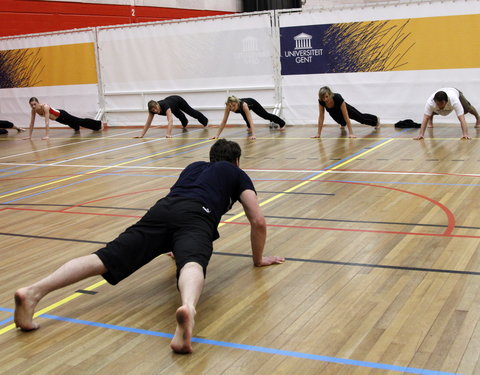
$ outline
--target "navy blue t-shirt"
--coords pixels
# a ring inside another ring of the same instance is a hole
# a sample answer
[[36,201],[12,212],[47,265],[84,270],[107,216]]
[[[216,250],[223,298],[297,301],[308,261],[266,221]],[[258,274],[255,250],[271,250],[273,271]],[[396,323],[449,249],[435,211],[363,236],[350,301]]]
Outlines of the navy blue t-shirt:
[[245,190],[252,190],[256,192],[253,184],[249,176],[241,169],[232,163],[227,161],[211,162],[198,161],[189,165],[183,170],[175,184],[171,188],[170,192],[167,196],[173,197],[177,196],[197,199],[203,202],[206,208],[212,211],[218,224],[221,220],[221,216],[228,211],[239,198],[241,193]]

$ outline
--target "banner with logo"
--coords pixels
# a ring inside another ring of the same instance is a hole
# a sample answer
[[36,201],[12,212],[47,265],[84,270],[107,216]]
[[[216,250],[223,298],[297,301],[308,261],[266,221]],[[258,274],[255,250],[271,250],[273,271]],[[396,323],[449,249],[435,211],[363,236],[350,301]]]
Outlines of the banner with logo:
[[367,72],[444,69],[460,69],[477,68],[480,64],[480,48],[471,48],[475,45],[480,45],[480,14],[466,15],[356,22],[288,27],[281,28],[281,59],[282,75]]
[[[347,102],[362,112],[378,115],[382,123],[390,125],[400,120],[409,118],[421,123],[426,99],[438,89],[444,87],[458,87],[476,108],[480,107],[480,49],[474,46],[479,45],[480,31],[480,0],[458,1],[420,1],[397,4],[371,4],[363,6],[338,6],[327,9],[279,13],[280,35],[280,56],[282,79],[283,114],[289,124],[317,124],[319,114],[318,91],[323,86],[329,86],[333,91],[341,94]],[[453,115],[436,117],[435,122],[458,123],[458,119]],[[370,128],[356,124],[358,131],[368,132]],[[466,119],[468,124],[474,123],[474,117],[467,114]],[[326,124],[336,124],[327,114]]]

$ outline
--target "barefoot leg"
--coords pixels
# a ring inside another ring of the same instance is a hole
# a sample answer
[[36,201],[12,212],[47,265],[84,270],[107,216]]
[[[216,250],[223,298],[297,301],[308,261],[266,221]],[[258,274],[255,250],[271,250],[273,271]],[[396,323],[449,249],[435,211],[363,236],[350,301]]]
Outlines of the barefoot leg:
[[16,326],[20,328],[25,331],[29,331],[34,330],[40,327],[32,321],[35,308],[38,302],[34,297],[32,292],[27,288],[22,288],[17,291],[14,296],[15,302],[15,306],[14,319]]
[[194,312],[189,310],[187,306],[182,306],[177,309],[176,314],[177,325],[174,337],[172,340],[170,345],[173,351],[180,354],[187,354],[192,352],[192,347],[191,342],[192,334],[194,323]]

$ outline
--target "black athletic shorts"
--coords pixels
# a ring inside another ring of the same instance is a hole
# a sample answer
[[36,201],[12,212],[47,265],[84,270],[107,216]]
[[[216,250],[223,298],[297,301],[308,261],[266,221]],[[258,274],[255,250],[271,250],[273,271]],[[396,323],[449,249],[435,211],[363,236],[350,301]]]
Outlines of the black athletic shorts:
[[182,268],[187,262],[195,262],[201,265],[205,276],[208,263],[212,254],[214,240],[218,238],[217,223],[214,219],[212,214],[207,212],[200,201],[189,198],[179,197],[165,197],[160,200],[135,224],[128,228],[114,240],[94,253],[101,259],[108,271],[103,276],[110,284],[114,285],[124,279],[159,255],[170,251],[174,254],[177,267],[177,279]]

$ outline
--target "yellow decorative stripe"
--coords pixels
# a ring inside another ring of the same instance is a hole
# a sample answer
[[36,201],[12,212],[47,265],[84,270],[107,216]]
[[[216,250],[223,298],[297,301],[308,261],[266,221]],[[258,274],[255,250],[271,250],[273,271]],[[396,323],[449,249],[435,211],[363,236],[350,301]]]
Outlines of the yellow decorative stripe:
[[0,87],[5,88],[29,87],[53,86],[87,84],[97,84],[97,75],[94,43],[80,43],[76,44],[61,45],[32,48],[0,51],[0,56],[4,62]]
[[480,67],[480,48],[473,47],[480,45],[480,14],[472,15],[450,16],[411,19],[406,26],[404,31],[406,34],[411,33],[406,39],[414,43],[411,49],[405,56],[406,64],[395,70],[453,69],[474,68]]

